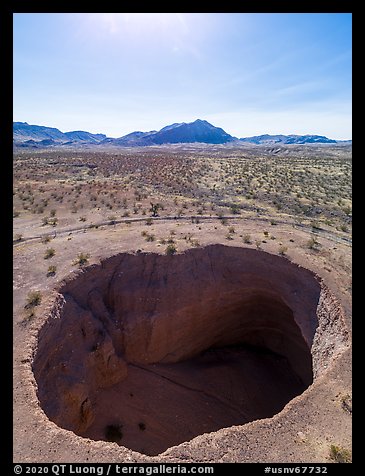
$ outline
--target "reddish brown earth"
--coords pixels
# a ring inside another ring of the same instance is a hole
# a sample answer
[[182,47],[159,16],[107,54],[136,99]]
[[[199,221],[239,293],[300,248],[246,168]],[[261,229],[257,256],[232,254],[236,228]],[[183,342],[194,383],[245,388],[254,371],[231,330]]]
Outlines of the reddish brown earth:
[[336,299],[316,274],[281,257],[253,249],[211,245],[172,256],[149,253],[121,253],[77,273],[60,283],[49,317],[40,331],[33,366],[40,404],[48,417],[59,426],[82,436],[96,440],[112,439],[120,445],[147,455],[157,455],[171,447],[205,433],[275,415],[292,399],[301,393],[326,370],[335,357],[348,346],[348,335],[342,310]]

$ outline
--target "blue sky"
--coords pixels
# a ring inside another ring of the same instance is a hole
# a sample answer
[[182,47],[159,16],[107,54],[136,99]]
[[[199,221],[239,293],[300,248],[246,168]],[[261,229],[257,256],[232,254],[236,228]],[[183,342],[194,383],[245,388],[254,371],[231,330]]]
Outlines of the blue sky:
[[82,130],[118,137],[136,130],[157,130],[168,124],[204,119],[238,137],[265,134],[320,134],[336,139],[351,139],[352,65],[352,15],[331,13],[311,14],[178,13],[59,14],[25,13],[14,15],[14,95],[13,100],[14,120],[59,128],[63,131]]

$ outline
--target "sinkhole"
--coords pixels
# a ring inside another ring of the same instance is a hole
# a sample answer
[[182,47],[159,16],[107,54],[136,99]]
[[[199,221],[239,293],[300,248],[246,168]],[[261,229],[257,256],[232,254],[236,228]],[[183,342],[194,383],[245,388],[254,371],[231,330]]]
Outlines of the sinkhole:
[[85,438],[110,441],[147,455],[157,455],[172,447],[202,434],[272,416],[281,411],[288,402],[300,394],[327,368],[334,356],[342,349],[347,336],[341,308],[335,298],[315,274],[283,258],[257,250],[219,245],[212,245],[171,256],[149,253],[121,253],[88,267],[61,283],[53,306],[45,323],[39,332],[33,363],[39,402],[49,419],[59,426]]

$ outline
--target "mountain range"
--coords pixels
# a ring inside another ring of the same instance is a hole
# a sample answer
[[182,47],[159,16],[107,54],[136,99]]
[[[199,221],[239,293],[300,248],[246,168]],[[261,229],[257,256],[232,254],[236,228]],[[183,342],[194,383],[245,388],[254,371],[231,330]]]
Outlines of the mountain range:
[[104,134],[95,134],[84,131],[78,131],[62,132],[58,129],[50,127],[29,124],[25,122],[13,122],[13,146],[34,148],[56,146],[114,146],[131,147],[155,145],[185,143],[227,144],[231,142],[264,145],[331,143],[342,142],[317,135],[264,135],[249,137],[237,138],[225,132],[222,128],[216,127],[204,120],[198,119],[190,123],[175,123],[164,127],[158,131],[152,131],[146,132],[136,131],[118,138],[108,137]]
[[328,138],[324,136],[316,135],[270,135],[267,134],[263,135],[241,138],[240,141],[245,142],[257,144],[293,144],[298,144],[321,143],[337,143],[338,141]]

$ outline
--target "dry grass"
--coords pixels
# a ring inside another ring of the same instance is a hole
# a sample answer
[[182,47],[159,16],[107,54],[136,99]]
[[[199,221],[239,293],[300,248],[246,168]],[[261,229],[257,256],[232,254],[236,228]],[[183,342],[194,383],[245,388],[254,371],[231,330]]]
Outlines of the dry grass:
[[331,445],[330,448],[330,459],[335,462],[338,463],[351,463],[352,460],[351,453],[349,450],[340,446],[335,445]]
[[[172,216],[194,215],[197,221],[200,215],[220,216],[247,213],[265,213],[274,216],[291,216],[300,221],[312,222],[314,227],[328,227],[347,234],[351,232],[351,158],[348,148],[319,148],[283,149],[282,155],[270,153],[265,149],[250,150],[240,149],[189,149],[173,148],[141,148],[130,150],[120,149],[116,152],[70,151],[18,151],[14,157],[14,215],[18,219],[41,216],[40,221],[45,228],[62,226],[65,222],[70,223],[90,222],[92,218],[107,218],[112,222],[125,217]],[[222,223],[226,224],[227,220],[222,218]]]

